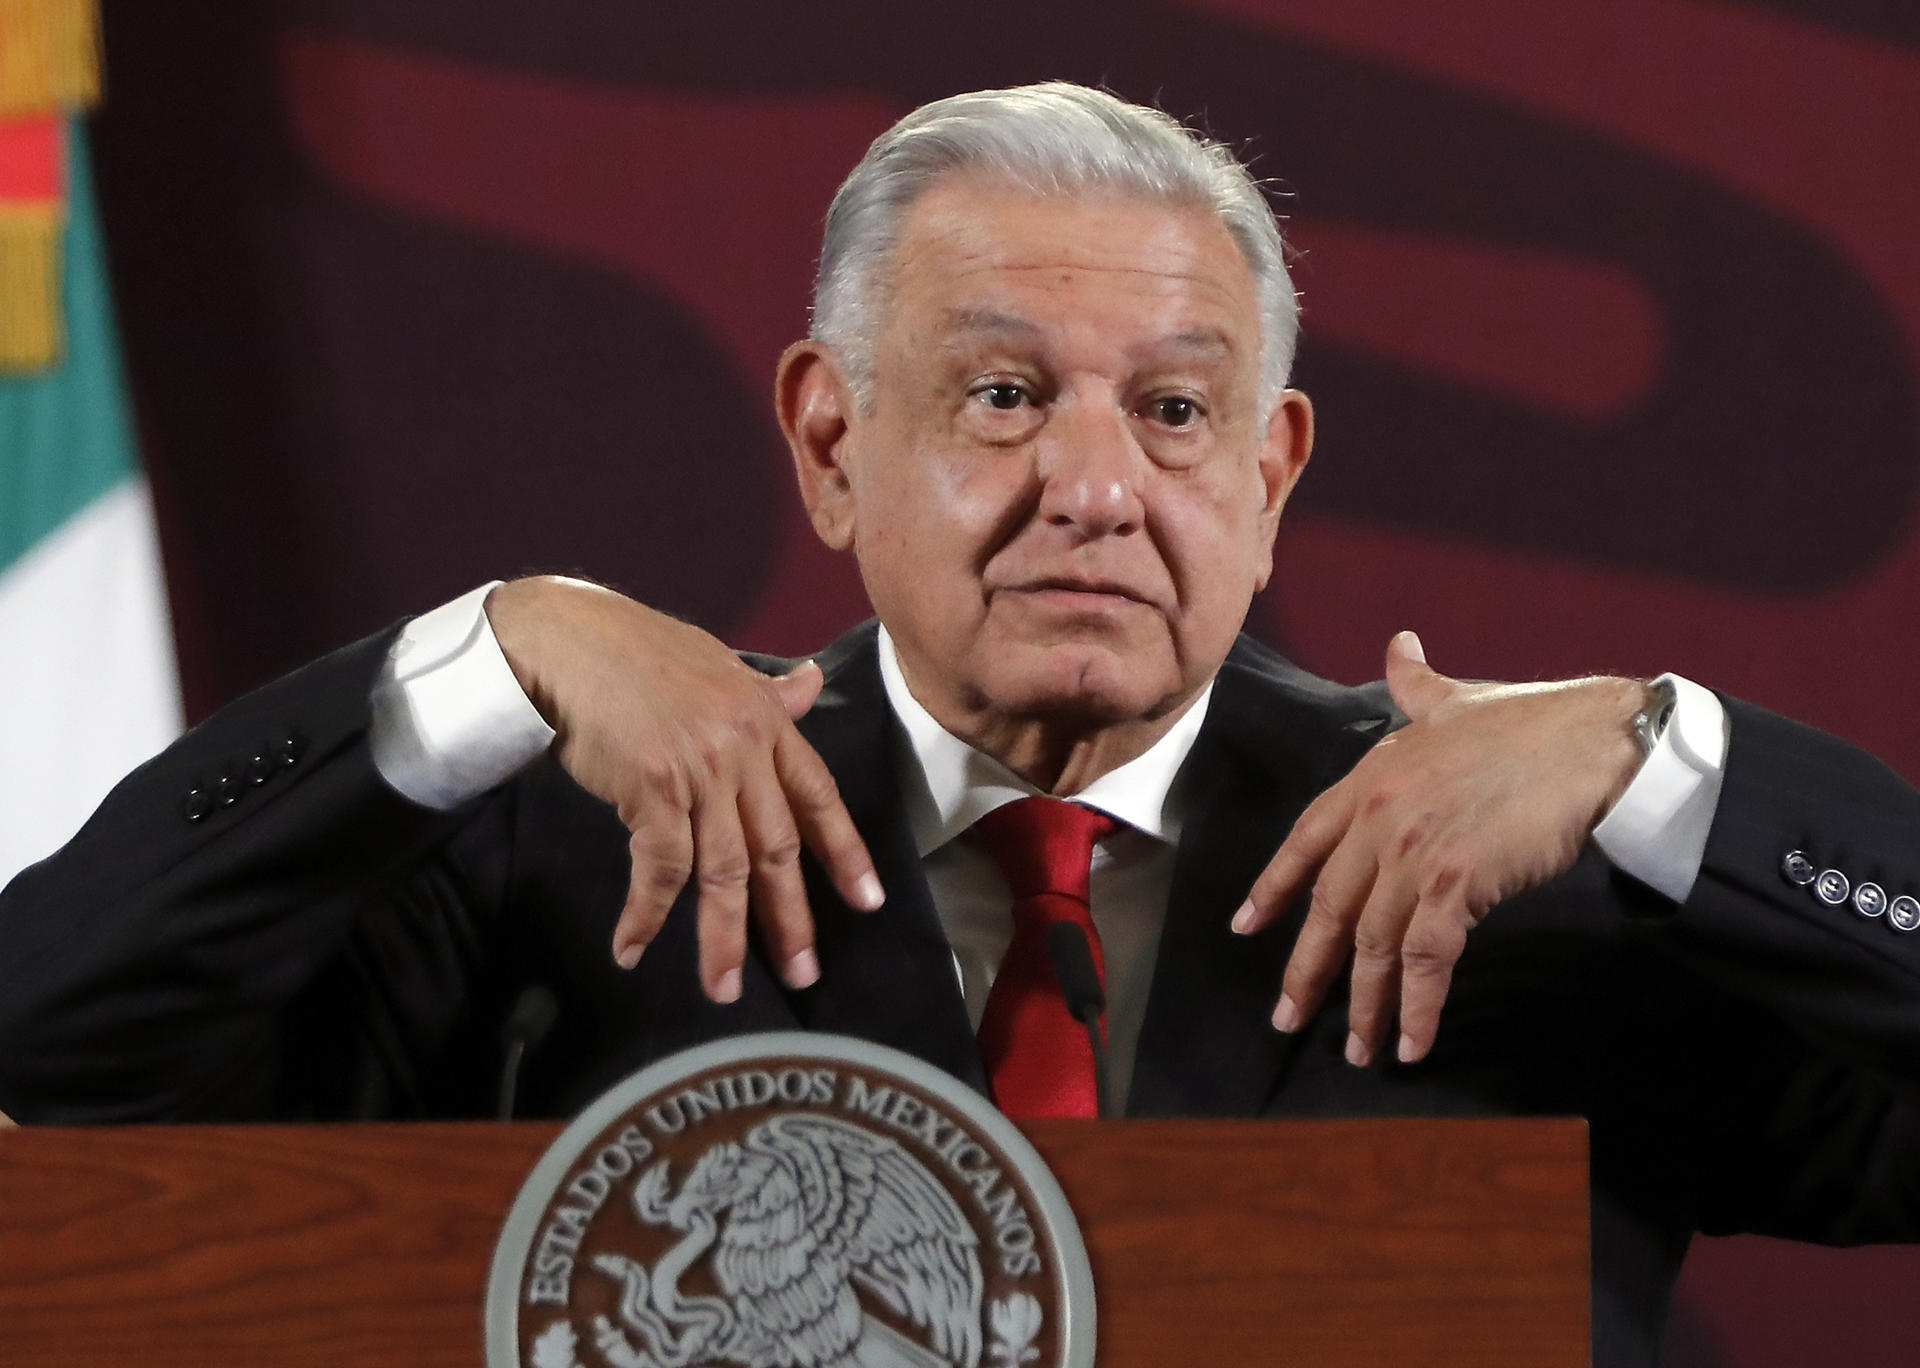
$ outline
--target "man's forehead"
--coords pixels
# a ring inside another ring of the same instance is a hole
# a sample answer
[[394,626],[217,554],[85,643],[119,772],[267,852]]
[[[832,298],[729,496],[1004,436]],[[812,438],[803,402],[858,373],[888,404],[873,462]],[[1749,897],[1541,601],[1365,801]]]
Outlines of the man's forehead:
[[980,283],[988,276],[1010,287],[1015,281],[1063,281],[1074,275],[1113,277],[1142,290],[1177,290],[1239,301],[1252,296],[1254,279],[1239,246],[1220,219],[1206,207],[1102,189],[1046,194],[975,177],[952,177],[937,182],[908,209],[891,250],[893,287],[932,292],[923,298],[977,314],[981,329],[1005,321],[992,318],[1009,300]]

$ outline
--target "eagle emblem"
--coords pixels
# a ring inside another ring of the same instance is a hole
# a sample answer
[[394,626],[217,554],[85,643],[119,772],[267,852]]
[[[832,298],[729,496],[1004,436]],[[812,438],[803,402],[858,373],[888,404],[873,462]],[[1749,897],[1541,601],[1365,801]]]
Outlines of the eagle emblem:
[[1065,1196],[1030,1142],[977,1091],[923,1061],[869,1041],[787,1031],[716,1040],[648,1065],[592,1102],[542,1153],[505,1219],[488,1280],[487,1368],[1094,1368],[1096,1316],[1092,1272]]
[[[616,1317],[598,1316],[594,1329],[596,1347],[614,1368],[675,1368],[724,1363],[751,1368],[979,1368],[982,1355],[982,1276],[976,1236],[954,1199],[899,1143],[832,1116],[791,1112],[761,1122],[736,1141],[718,1142],[700,1156],[676,1192],[663,1159],[632,1182],[631,1205],[641,1222],[682,1235],[651,1267],[617,1252],[594,1255],[593,1267],[623,1285]],[[720,1295],[689,1294],[679,1282],[702,1258]],[[1038,1302],[995,1309],[996,1342],[1002,1322],[1034,1318]],[[1039,1327],[1020,1326],[1029,1341]],[[895,1326],[910,1325],[919,1341]]]

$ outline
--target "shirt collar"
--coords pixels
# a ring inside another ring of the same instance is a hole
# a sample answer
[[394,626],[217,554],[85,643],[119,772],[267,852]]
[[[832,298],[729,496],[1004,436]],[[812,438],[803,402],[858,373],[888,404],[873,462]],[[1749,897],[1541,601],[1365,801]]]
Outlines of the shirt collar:
[[[878,636],[880,669],[901,746],[901,775],[909,822],[922,858],[960,835],[996,807],[1041,792],[1005,766],[944,729],[911,694],[899,666],[895,645],[883,625]],[[1101,811],[1158,840],[1177,844],[1181,832],[1180,787],[1175,781],[1205,719],[1213,685],[1212,680],[1160,740],[1140,756],[1094,780],[1072,799]]]

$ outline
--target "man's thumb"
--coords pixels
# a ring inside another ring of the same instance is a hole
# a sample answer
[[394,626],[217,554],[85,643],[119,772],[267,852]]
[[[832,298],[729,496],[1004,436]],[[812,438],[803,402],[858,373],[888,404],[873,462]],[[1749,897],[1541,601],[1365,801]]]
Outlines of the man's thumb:
[[823,673],[815,660],[807,659],[784,676],[773,677],[771,683],[790,720],[797,720],[810,710],[822,689],[824,682]]
[[1417,720],[1448,697],[1455,685],[1451,679],[1432,670],[1427,664],[1423,646],[1416,634],[1410,630],[1397,633],[1388,643],[1385,661],[1385,677],[1393,702],[1408,718]]

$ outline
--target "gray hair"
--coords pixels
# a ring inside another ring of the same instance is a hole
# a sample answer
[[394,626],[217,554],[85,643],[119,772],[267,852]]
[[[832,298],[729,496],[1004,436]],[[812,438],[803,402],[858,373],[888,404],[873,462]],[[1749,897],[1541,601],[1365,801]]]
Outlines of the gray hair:
[[917,108],[878,137],[836,193],[827,215],[809,335],[840,352],[863,408],[870,400],[878,327],[874,299],[905,214],[939,177],[953,171],[981,171],[1038,195],[1069,195],[1107,189],[1132,197],[1211,210],[1233,237],[1253,275],[1261,324],[1261,410],[1269,412],[1291,374],[1299,312],[1278,224],[1258,185],[1229,149],[1154,109],[1129,104],[1107,93],[1067,82],[958,94]]

